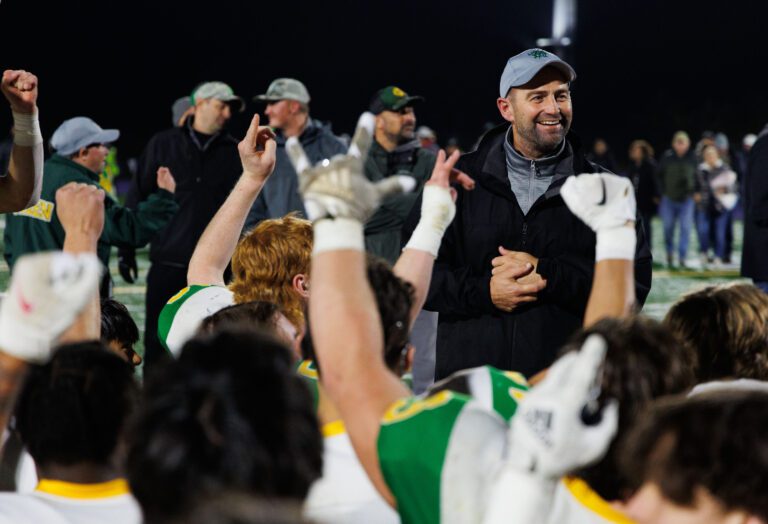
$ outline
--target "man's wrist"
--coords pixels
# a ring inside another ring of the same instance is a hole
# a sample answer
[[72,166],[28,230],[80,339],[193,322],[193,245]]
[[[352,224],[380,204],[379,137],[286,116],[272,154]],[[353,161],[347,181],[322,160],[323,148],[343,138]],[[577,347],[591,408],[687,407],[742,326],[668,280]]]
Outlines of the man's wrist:
[[314,234],[313,255],[326,251],[349,250],[365,251],[365,245],[363,228],[363,224],[356,220],[348,218],[329,219],[316,220],[313,225]]
[[81,233],[65,233],[65,238],[63,247],[63,251],[70,253],[82,253],[86,252],[91,253],[96,253],[98,243],[99,235],[96,235],[83,232]]
[[37,111],[35,107],[31,112],[20,112],[14,109],[12,113],[14,122],[13,131],[13,138],[14,144],[21,146],[30,147],[43,143]]
[[606,259],[613,259],[634,260],[636,248],[636,231],[634,225],[629,225],[621,227],[612,228],[601,230],[596,233],[597,238],[595,252],[595,262]]

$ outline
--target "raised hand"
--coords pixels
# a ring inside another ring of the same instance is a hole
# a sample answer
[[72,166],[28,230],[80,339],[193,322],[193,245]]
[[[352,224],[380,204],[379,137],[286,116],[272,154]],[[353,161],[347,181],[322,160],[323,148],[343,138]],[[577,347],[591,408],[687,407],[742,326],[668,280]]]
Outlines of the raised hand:
[[276,156],[276,148],[275,135],[269,127],[259,125],[260,121],[259,113],[255,113],[245,137],[238,145],[238,149],[244,173],[256,181],[263,184],[274,170]]
[[635,221],[636,205],[634,192],[631,181],[627,178],[605,173],[585,174],[569,177],[561,188],[561,195],[570,211],[582,220],[594,231],[605,229],[621,227]]
[[104,225],[104,201],[105,195],[104,191],[93,185],[71,182],[58,189],[55,196],[56,204],[56,212],[67,237],[82,237],[86,241],[95,243],[101,235]]
[[363,113],[360,118],[347,155],[337,155],[330,160],[326,159],[313,167],[296,137],[289,138],[286,144],[288,155],[299,177],[299,187],[309,219],[314,221],[323,218],[346,218],[364,222],[370,217],[380,204],[382,198],[388,195],[411,191],[417,184],[412,177],[400,175],[389,177],[374,184],[365,178],[363,164],[371,145],[373,138],[374,116],[370,113]]
[[602,173],[598,174],[585,174],[569,177],[561,188],[561,196],[572,213],[578,217],[597,234],[597,240],[595,252],[596,260],[611,259],[630,260],[634,258],[636,245],[635,221],[636,205],[634,190],[629,179],[610,174]]
[[34,74],[21,70],[5,70],[0,81],[0,90],[9,102],[12,110],[17,113],[33,113],[36,108],[36,103],[38,95],[38,82],[37,78]]
[[94,253],[75,254],[58,252],[46,252],[21,257],[15,265],[8,293],[0,306],[0,350],[26,362],[41,363],[48,360],[54,342],[74,321],[79,313],[92,298],[96,292],[101,272],[101,264]]
[[510,439],[511,461],[518,467],[544,477],[558,478],[579,467],[585,466],[601,458],[612,441],[618,427],[618,403],[611,399],[601,411],[596,406],[602,379],[602,365],[607,350],[605,340],[598,335],[591,335],[584,343],[581,349],[564,355],[551,367],[547,375],[520,403],[511,427]]

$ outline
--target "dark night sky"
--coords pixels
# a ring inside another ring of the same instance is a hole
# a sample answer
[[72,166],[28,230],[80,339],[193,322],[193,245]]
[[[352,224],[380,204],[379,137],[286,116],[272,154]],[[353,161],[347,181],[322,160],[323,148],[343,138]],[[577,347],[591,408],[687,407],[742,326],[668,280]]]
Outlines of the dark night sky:
[[[418,109],[419,122],[435,128],[443,139],[454,134],[469,146],[487,121],[500,121],[495,106],[499,76],[507,57],[533,46],[536,38],[550,35],[551,0],[464,1],[400,0],[357,2],[218,0],[214,2],[188,1],[72,1],[2,0],[0,7],[0,38],[3,50],[2,68],[27,68],[41,78],[41,118],[46,138],[63,119],[81,114],[90,116],[103,126],[120,128],[123,154],[137,154],[151,134],[170,125],[170,103],[203,80],[223,79],[247,100],[264,91],[272,78],[291,75],[304,81],[313,97],[312,114],[322,120],[331,120],[337,132],[349,131],[376,89],[394,83],[411,93],[427,96],[427,103]],[[569,57],[579,76],[574,85],[574,130],[586,140],[605,135],[621,157],[630,139],[646,137],[658,148],[664,148],[674,130],[685,127],[696,138],[703,129],[723,130],[734,140],[749,132],[757,132],[768,120],[768,46],[766,42],[768,4],[762,1],[580,0],[578,7],[578,27]],[[232,123],[233,133],[240,137],[248,118],[241,114]],[[0,130],[10,126],[10,114],[0,113]]]

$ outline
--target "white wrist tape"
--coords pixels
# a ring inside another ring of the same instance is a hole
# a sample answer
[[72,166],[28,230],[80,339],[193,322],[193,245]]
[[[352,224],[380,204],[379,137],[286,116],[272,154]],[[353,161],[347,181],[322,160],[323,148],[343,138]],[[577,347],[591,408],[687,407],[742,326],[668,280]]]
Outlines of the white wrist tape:
[[322,219],[314,222],[313,226],[314,234],[313,255],[326,251],[345,250],[352,250],[365,251],[363,224],[357,220],[346,218],[337,218],[335,219]]
[[428,252],[436,257],[445,231],[455,216],[455,204],[448,188],[431,185],[425,185],[423,193],[421,211],[421,218],[404,249],[414,249]]
[[14,123],[14,144],[21,146],[25,146],[29,147],[43,143],[43,140],[39,123],[37,110],[31,114],[12,112]]
[[615,228],[609,228],[602,230],[598,230],[596,234],[597,237],[595,257],[596,262],[605,259],[615,259],[634,260],[636,247],[636,232],[634,226],[626,226]]

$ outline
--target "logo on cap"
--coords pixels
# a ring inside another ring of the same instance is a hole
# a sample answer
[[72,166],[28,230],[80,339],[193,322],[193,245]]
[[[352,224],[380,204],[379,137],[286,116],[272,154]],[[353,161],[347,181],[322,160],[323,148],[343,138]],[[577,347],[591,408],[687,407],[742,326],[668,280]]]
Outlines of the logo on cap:
[[403,90],[398,87],[393,87],[392,90],[393,95],[394,95],[398,97],[402,97],[406,96],[406,94]]
[[545,58],[550,55],[546,51],[540,50],[533,50],[527,54],[532,57],[532,58],[537,59]]

